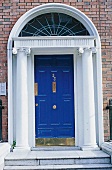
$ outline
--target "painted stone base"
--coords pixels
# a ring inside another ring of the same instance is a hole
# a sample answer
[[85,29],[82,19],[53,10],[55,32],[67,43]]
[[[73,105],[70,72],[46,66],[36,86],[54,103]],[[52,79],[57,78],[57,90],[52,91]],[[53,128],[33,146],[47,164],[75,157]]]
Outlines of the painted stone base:
[[93,146],[83,146],[82,145],[81,150],[86,151],[97,151],[101,149],[96,145]]

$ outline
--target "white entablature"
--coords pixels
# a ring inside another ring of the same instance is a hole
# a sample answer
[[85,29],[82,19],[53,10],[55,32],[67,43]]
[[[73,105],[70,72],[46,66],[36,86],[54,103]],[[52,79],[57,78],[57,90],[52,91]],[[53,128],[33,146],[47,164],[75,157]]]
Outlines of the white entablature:
[[44,37],[46,36],[40,37],[41,36],[37,37],[17,37],[13,38],[14,44],[14,48],[28,47],[31,48],[53,47],[66,47],[64,48],[69,47],[74,47],[72,48],[79,47],[87,48],[90,47],[94,47],[94,45],[95,37],[93,36],[64,36],[58,37],[54,36]]

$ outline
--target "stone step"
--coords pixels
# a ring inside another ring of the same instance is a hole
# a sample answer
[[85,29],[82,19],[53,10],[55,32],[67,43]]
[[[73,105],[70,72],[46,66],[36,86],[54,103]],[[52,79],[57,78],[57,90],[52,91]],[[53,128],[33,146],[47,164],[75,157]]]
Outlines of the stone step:
[[43,146],[39,147],[33,147],[32,146],[31,151],[73,151],[74,150],[75,151],[80,150],[80,147],[75,147],[77,146],[73,147],[75,146],[51,146],[49,147]]
[[86,170],[84,169],[92,170],[97,170],[95,169],[100,170],[102,169],[107,170],[112,170],[112,165],[108,164],[85,164],[81,165],[52,165],[36,166],[5,166],[4,170],[54,170],[52,169],[57,170],[66,170],[64,169],[69,170]]
[[63,165],[70,164],[68,165],[79,164],[110,164],[110,158],[60,158],[62,159],[58,158],[54,158],[56,159],[19,159],[5,160],[5,166],[14,166],[12,165],[21,166],[30,166],[45,165]]
[[110,156],[107,154],[101,151],[15,151],[17,152],[10,153],[5,159],[5,166],[29,166],[46,165],[64,165],[85,164],[110,164]]
[[16,150],[13,152],[8,154],[5,159],[5,166],[4,170],[11,170],[9,169],[15,170],[24,169],[22,170],[29,169],[27,170],[44,169],[48,170],[53,169],[69,169],[67,170],[75,169],[79,169],[77,170],[84,169],[107,169],[112,169],[111,160],[109,155],[101,151],[82,151],[78,150],[74,151],[51,151],[20,151]]

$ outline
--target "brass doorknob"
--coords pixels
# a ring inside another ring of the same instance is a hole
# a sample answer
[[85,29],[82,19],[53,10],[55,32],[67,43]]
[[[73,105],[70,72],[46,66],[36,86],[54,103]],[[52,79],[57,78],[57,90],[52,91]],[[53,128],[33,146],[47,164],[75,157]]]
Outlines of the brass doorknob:
[[38,103],[36,103],[35,105],[37,108],[38,104]]
[[56,109],[56,105],[53,105],[53,109]]

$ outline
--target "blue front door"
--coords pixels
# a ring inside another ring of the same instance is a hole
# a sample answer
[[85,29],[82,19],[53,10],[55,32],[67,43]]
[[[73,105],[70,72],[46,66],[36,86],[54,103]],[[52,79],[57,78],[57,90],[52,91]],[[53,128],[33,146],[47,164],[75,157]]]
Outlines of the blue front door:
[[42,55],[40,56],[35,56],[35,62],[34,60],[35,66],[35,85],[36,90],[35,99],[35,110],[36,122],[35,121],[36,128],[35,126],[36,132],[36,138],[71,138],[75,136],[74,131],[75,130],[74,123],[74,85],[73,64],[73,55]]

